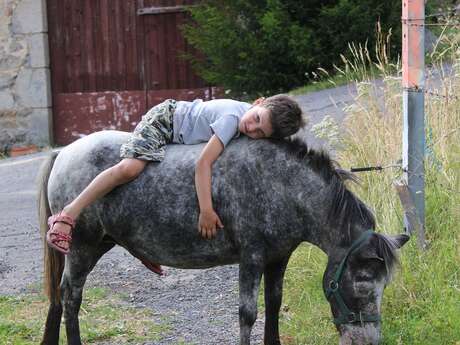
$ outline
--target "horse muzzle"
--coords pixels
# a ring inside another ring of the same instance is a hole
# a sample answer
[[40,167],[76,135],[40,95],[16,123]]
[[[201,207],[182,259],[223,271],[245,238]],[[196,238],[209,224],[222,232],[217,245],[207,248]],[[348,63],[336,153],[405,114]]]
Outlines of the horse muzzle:
[[380,327],[379,323],[366,323],[362,325],[345,324],[340,326],[340,340],[339,345],[378,345],[380,340]]

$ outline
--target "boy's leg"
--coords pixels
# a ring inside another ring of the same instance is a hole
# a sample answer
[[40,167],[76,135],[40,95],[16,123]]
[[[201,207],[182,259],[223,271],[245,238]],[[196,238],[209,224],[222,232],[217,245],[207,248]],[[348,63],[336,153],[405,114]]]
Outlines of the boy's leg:
[[121,162],[99,174],[83,191],[74,201],[64,207],[61,214],[49,218],[51,230],[47,234],[47,240],[50,245],[61,252],[67,254],[70,243],[70,236],[74,223],[74,219],[78,217],[82,210],[96,200],[109,192],[118,185],[126,183],[136,178],[145,167],[148,161],[160,161],[164,158],[165,151],[163,146],[172,141],[173,133],[172,125],[173,123],[173,115],[176,105],[176,101],[172,100],[167,100],[162,103],[150,109],[148,113],[142,117],[142,121],[138,124],[128,142],[122,145],[120,151],[120,156],[124,158]]
[[[75,219],[79,216],[83,209],[112,190],[117,186],[131,181],[137,177],[143,170],[148,162],[143,160],[132,158],[125,158],[116,165],[101,172],[72,202],[64,207],[63,213]],[[71,226],[63,222],[58,222],[54,224],[53,229],[59,233],[68,234],[71,232]],[[59,246],[68,249],[69,243],[65,241],[56,242]]]

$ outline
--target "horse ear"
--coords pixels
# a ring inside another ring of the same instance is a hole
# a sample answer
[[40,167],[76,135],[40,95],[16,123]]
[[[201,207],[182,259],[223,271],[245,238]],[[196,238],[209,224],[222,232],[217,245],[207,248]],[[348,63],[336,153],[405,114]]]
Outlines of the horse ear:
[[377,247],[370,243],[369,244],[369,245],[363,247],[357,254],[358,255],[360,259],[369,260],[377,260],[383,262],[385,261],[381,254],[380,253]]
[[397,249],[399,249],[403,246],[404,246],[406,242],[410,239],[410,236],[409,236],[405,234],[399,234],[401,235],[388,236],[395,245]]

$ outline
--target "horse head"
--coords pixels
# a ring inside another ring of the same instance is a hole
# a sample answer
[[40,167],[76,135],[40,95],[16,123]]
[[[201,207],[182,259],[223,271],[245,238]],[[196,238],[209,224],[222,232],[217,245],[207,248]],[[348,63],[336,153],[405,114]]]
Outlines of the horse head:
[[330,304],[335,324],[340,335],[340,345],[378,345],[380,340],[380,311],[384,288],[390,282],[393,269],[398,260],[396,250],[402,247],[410,237],[406,235],[389,236],[376,233],[371,230],[363,233],[346,248],[338,249],[330,252],[328,264],[323,277],[323,289]]
[[376,223],[373,213],[346,185],[346,181],[359,182],[352,173],[342,169],[324,152],[311,149],[304,143],[299,140],[294,140],[287,143],[287,149],[298,158],[297,163],[306,163],[302,169],[302,164],[298,164],[295,170],[300,180],[305,182],[301,185],[302,192],[298,198],[298,209],[308,210],[305,222],[305,239],[321,248],[328,256],[328,263],[323,279],[323,286],[326,297],[330,304],[335,324],[340,335],[340,345],[377,345],[380,340],[380,307],[385,286],[390,282],[393,269],[397,261],[397,249],[401,248],[410,238],[406,235],[391,236],[376,233],[371,229],[375,229]]

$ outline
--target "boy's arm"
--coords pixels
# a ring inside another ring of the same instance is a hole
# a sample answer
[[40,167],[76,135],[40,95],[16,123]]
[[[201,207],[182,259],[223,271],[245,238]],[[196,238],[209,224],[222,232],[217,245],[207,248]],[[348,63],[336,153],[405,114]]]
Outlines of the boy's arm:
[[224,148],[223,144],[216,135],[213,135],[201,153],[196,165],[195,174],[195,183],[200,210],[198,230],[204,238],[211,238],[215,235],[217,226],[221,228],[224,226],[215,212],[212,205],[211,186],[211,171],[212,165],[220,155]]

